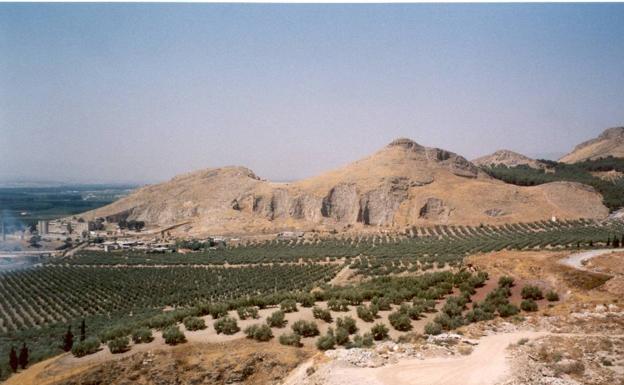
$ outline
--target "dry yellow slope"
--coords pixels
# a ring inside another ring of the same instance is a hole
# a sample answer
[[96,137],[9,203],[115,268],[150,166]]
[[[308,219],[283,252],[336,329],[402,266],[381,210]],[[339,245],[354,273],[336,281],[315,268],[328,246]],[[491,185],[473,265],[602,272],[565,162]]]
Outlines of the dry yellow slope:
[[562,218],[604,218],[609,212],[601,203],[601,196],[589,187],[572,183],[554,183],[533,187],[522,187],[511,185],[492,179],[463,157],[442,149],[424,147],[408,139],[398,139],[370,156],[345,166],[308,179],[286,184],[273,183],[260,179],[250,170],[243,167],[231,167],[203,170],[177,177],[165,183],[146,187],[110,205],[85,214],[86,218],[105,217],[144,220],[149,226],[164,227],[189,220],[189,224],[178,229],[191,235],[212,234],[269,233],[288,229],[321,230],[353,228],[401,227],[437,224],[462,224],[499,223],[548,219],[553,215]]
[[573,151],[561,158],[559,161],[566,163],[572,163],[606,157],[609,156],[624,158],[624,127],[615,127],[606,130],[596,138],[584,142],[576,146]]

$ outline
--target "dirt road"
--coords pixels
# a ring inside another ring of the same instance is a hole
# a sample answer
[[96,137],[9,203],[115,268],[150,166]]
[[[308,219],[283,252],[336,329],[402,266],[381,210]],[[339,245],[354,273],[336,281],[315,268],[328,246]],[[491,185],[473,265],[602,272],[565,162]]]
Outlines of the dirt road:
[[525,331],[484,337],[480,339],[479,344],[470,355],[458,357],[405,360],[397,364],[374,368],[339,367],[334,370],[327,385],[454,385],[458,384],[467,385],[492,385],[498,383],[508,375],[510,370],[506,354],[506,348],[511,344],[516,343],[523,338],[533,339],[544,336],[548,333]]
[[624,251],[624,248],[616,248],[614,249],[603,249],[591,250],[572,254],[565,258],[559,262],[564,265],[581,270],[587,270],[583,265],[583,261],[602,255],[607,254],[614,252],[619,252]]

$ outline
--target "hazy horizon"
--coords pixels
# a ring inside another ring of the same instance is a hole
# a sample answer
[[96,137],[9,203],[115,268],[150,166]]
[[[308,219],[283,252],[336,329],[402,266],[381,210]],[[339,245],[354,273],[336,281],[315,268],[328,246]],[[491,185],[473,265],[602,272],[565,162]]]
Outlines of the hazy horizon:
[[624,124],[624,4],[379,4],[375,5],[197,4],[4,4],[0,4],[0,79],[0,180],[144,183],[166,180],[177,174],[208,167],[243,165],[269,180],[292,180],[308,177],[369,155],[397,137],[408,137],[423,145],[444,148],[472,159],[504,148],[540,158],[569,152],[576,144],[594,137],[607,128]]

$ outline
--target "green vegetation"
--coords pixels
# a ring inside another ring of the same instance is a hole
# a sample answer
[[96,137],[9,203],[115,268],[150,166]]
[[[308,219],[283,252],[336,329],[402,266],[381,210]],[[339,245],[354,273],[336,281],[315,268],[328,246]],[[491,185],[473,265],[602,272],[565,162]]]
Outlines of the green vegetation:
[[240,320],[244,320],[250,318],[257,319],[258,317],[258,309],[255,307],[240,307],[236,310]]
[[248,338],[263,342],[268,341],[273,337],[272,330],[268,325],[264,324],[257,324],[247,327],[244,332]]
[[146,327],[139,327],[139,328],[135,330],[132,334],[132,339],[135,344],[145,343],[149,343],[153,341],[154,337],[153,337],[151,329],[150,329]]
[[529,285],[525,286],[524,286],[521,292],[522,299],[540,300],[544,298],[543,294],[541,289],[535,286]]
[[293,299],[285,299],[287,300],[283,300],[280,304],[280,308],[283,312],[288,313],[297,311],[297,305],[295,300]]
[[[228,305],[219,304],[218,301],[228,301],[251,296],[259,301],[270,300],[273,293],[289,291],[296,293],[309,290],[320,282],[331,279],[339,267],[332,265],[314,265],[298,266],[270,266],[228,269],[179,267],[163,268],[126,268],[55,266],[46,265],[30,269],[0,273],[0,307],[6,311],[0,311],[0,331],[11,332],[36,328],[63,322],[67,328],[67,320],[79,319],[84,315],[93,315],[129,312],[139,313],[169,306],[177,307],[190,306],[206,303],[212,316],[219,319],[228,311]],[[168,316],[162,315],[166,325]],[[258,303],[240,303],[247,306]]]
[[301,341],[301,337],[299,334],[295,333],[285,333],[280,336],[279,339],[280,344],[285,345],[298,347],[302,346]]
[[204,320],[200,318],[192,316],[191,316],[184,318],[183,323],[186,329],[186,330],[191,331],[202,330],[206,328],[206,325]]
[[186,338],[183,332],[179,328],[178,326],[170,326],[163,331],[163,337],[166,343],[170,345],[175,345],[186,342]]
[[361,336],[358,334],[353,337],[353,341],[346,347],[350,348],[367,348],[372,347],[374,343],[372,334],[370,333],[365,333]]
[[522,186],[529,186],[558,181],[566,181],[582,183],[592,186],[603,195],[603,203],[613,211],[624,206],[624,177],[613,181],[604,180],[591,174],[592,172],[617,170],[624,173],[624,159],[609,157],[601,159],[581,162],[572,164],[568,164],[542,160],[541,161],[547,164],[550,170],[536,169],[523,165],[512,167],[501,165],[483,168],[487,173],[493,177],[510,183]]
[[[460,266],[467,254],[507,249],[530,250],[545,248],[557,250],[575,250],[580,247],[602,247],[624,234],[624,223],[616,221],[602,223],[586,220],[550,222],[520,223],[497,226],[438,226],[408,229],[401,235],[370,235],[339,239],[304,239],[260,242],[217,249],[203,249],[196,253],[147,254],[139,251],[114,253],[82,252],[71,258],[59,259],[25,270],[0,273],[0,354],[8,358],[10,348],[26,342],[30,350],[30,362],[36,362],[69,348],[63,341],[71,324],[76,330],[82,317],[86,319],[90,335],[99,336],[104,343],[122,337],[133,336],[141,328],[164,330],[191,317],[212,316],[216,321],[236,310],[240,319],[256,318],[259,309],[275,306],[292,309],[292,305],[311,306],[315,318],[332,323],[331,311],[345,312],[355,305],[358,318],[374,323],[376,312],[392,311],[393,327],[404,329],[426,312],[435,312],[436,303],[447,297],[447,302],[433,323],[442,330],[450,330],[467,323],[517,314],[520,309],[509,303],[509,283],[504,282],[480,303],[471,304],[465,299],[486,281],[488,275],[465,272],[426,272],[435,266]],[[365,278],[360,284],[333,288],[327,284],[344,266],[349,266]],[[284,311],[279,310],[266,320],[269,327],[285,327]],[[421,272],[419,277],[393,277],[404,272]],[[327,301],[327,310],[313,305],[319,301]],[[72,335],[70,349],[77,347],[77,339]],[[5,361],[1,373],[11,372]],[[335,345],[338,332],[335,328],[332,332]],[[227,267],[225,263],[246,266]],[[163,313],[165,306],[175,309]],[[354,336],[348,346],[356,345]],[[383,334],[371,333],[374,339]]]
[[412,329],[411,321],[409,317],[405,313],[398,311],[391,313],[388,317],[389,322],[396,330],[401,331],[407,331]]
[[371,328],[372,337],[376,340],[379,341],[388,338],[389,330],[384,324],[378,323]]
[[214,327],[218,335],[219,334],[232,335],[241,330],[237,323],[236,319],[226,316],[219,319],[214,323]]
[[434,322],[430,322],[425,325],[425,326],[424,330],[425,334],[432,335],[437,335],[442,333],[442,326],[438,323]]
[[299,321],[295,321],[291,327],[294,332],[299,335],[303,337],[311,337],[319,335],[318,326],[314,322],[302,320],[297,320]]
[[357,325],[356,327],[356,322],[352,317],[348,316],[341,318],[337,318],[336,323],[337,328],[341,328],[345,329],[348,333],[349,334],[355,334],[358,330]]
[[322,336],[317,339],[316,343],[316,347],[320,350],[329,350],[334,348],[336,344],[336,338],[334,334],[333,329],[330,327],[325,335]]
[[72,349],[72,354],[77,357],[82,357],[87,355],[92,354],[98,351],[101,343],[99,339],[94,337],[90,337],[74,345]]
[[372,304],[368,307],[364,305],[361,305],[357,307],[356,311],[359,318],[366,322],[372,322],[376,319],[378,311],[378,307],[374,304]]
[[552,290],[551,290],[546,293],[545,297],[548,301],[552,302],[559,301],[559,297],[558,293]]
[[526,299],[521,302],[520,308],[524,311],[530,312],[534,312],[538,310],[538,304],[532,299]]
[[108,347],[111,353],[116,354],[125,352],[129,350],[129,338],[127,337],[118,337],[108,342]]
[[267,324],[271,327],[274,327],[281,328],[285,326],[287,321],[285,319],[285,313],[281,310],[280,310],[273,312],[266,320]]
[[312,310],[314,318],[316,319],[320,319],[328,323],[330,323],[333,321],[332,318],[330,311],[327,309],[323,309],[317,306],[314,306]]

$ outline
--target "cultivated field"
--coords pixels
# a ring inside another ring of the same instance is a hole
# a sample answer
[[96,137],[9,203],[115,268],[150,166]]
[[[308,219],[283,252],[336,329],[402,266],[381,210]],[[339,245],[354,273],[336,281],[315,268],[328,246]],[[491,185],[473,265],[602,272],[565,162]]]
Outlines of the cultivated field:
[[[140,327],[162,330],[189,317],[209,317],[216,320],[243,307],[251,307],[261,310],[257,323],[265,323],[266,312],[290,299],[296,301],[300,310],[316,306],[330,311],[333,321],[341,310],[367,326],[358,328],[361,334],[371,332],[373,323],[384,323],[395,338],[412,330],[422,332],[430,321],[429,333],[453,329],[464,324],[500,316],[511,316],[520,311],[520,286],[510,291],[492,279],[466,271],[459,273],[466,256],[505,250],[571,250],[607,247],[624,233],[624,224],[614,221],[602,223],[586,220],[572,221],[521,223],[498,226],[441,226],[409,229],[402,234],[354,235],[326,239],[322,238],[260,242],[187,254],[149,254],[138,252],[81,252],[71,257],[50,261],[31,269],[0,274],[0,320],[2,356],[10,346],[27,342],[31,350],[31,363],[61,352],[60,340],[70,324],[76,333],[81,320],[86,319],[88,335],[104,341],[128,335]],[[342,282],[344,287],[331,286],[335,282]],[[467,306],[473,299],[481,304]],[[321,327],[320,332],[325,333],[328,327]],[[297,317],[310,318],[299,312]],[[320,326],[326,321],[315,320]],[[240,322],[250,322],[234,316]],[[205,322],[210,329],[213,322]]]

